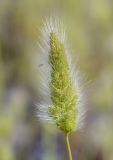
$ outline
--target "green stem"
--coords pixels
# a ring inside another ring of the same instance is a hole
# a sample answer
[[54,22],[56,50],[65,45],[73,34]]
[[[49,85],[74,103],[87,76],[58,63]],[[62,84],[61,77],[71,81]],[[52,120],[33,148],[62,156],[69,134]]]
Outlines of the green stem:
[[72,160],[72,155],[70,146],[69,139],[69,133],[67,133],[66,136],[66,141],[68,152],[69,156],[69,160]]

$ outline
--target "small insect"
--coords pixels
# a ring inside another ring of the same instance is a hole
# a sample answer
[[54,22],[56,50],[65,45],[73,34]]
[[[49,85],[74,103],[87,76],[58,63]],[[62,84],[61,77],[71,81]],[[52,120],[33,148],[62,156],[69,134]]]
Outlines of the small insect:
[[39,64],[38,67],[41,67],[45,64]]

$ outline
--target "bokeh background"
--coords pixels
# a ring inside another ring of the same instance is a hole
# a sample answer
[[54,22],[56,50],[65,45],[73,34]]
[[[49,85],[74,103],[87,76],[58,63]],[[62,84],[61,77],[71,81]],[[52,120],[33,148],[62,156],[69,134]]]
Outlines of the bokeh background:
[[42,26],[42,19],[47,16],[52,15],[53,11],[59,17],[62,17],[63,22],[67,29],[68,37],[73,54],[76,54],[79,68],[81,72],[85,74],[89,83],[88,89],[90,92],[87,97],[88,97],[87,103],[88,111],[86,120],[86,124],[82,132],[78,131],[70,136],[70,140],[73,156],[73,160],[113,160],[113,1],[111,0],[35,0],[0,0],[0,160],[68,160],[68,158],[65,141],[65,135],[49,124],[41,124],[36,117],[36,111],[35,104],[38,92],[37,77],[38,77],[35,66],[36,60],[35,58],[38,53],[38,47],[37,43],[41,38],[40,29]]

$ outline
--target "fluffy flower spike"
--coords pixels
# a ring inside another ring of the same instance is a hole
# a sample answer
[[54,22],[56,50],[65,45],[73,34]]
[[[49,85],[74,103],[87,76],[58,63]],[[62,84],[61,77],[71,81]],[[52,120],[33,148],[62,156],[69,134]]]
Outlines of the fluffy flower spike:
[[72,67],[70,55],[65,40],[65,33],[61,24],[56,20],[51,19],[47,19],[43,29],[42,31],[43,33],[43,43],[40,45],[38,61],[38,67],[40,75],[40,82],[39,86],[40,90],[40,101],[37,105],[38,111],[38,117],[39,117],[43,120],[50,120],[51,122],[55,122],[55,123],[59,129],[66,133],[74,132],[74,131],[80,127],[82,118],[83,116],[83,111],[81,105],[81,90],[79,86],[79,80],[77,76],[77,72],[75,68]]

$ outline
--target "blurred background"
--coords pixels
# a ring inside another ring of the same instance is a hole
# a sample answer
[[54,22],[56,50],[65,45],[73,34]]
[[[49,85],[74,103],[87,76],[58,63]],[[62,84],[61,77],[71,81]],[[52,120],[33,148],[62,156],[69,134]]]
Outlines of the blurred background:
[[90,83],[88,89],[91,87],[87,102],[88,112],[85,126],[83,132],[78,131],[70,136],[70,140],[73,156],[73,160],[113,160],[113,1],[111,0],[42,0],[0,0],[0,160],[68,160],[68,158],[65,141],[65,135],[49,124],[41,124],[38,120],[36,116],[35,100],[38,95],[37,76],[36,68],[34,66],[34,61],[35,57],[38,53],[38,47],[37,43],[40,39],[41,35],[39,31],[42,26],[42,21],[43,17],[51,15],[54,12],[63,19],[64,26],[67,26],[68,36],[68,40],[72,49],[72,53],[77,55],[79,70],[86,75],[87,79]]

